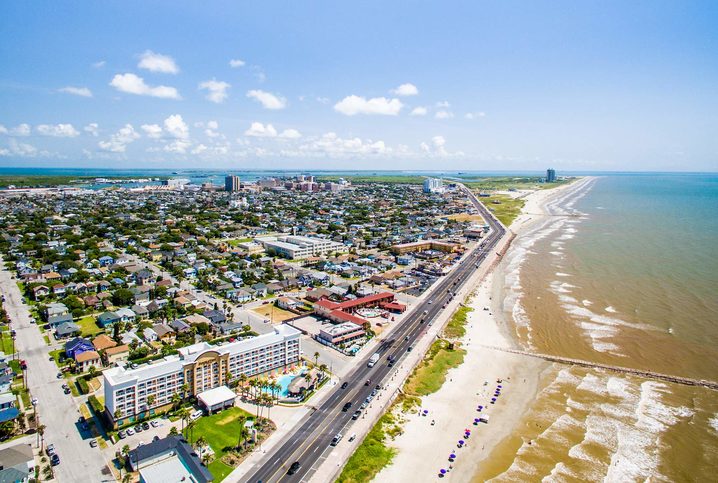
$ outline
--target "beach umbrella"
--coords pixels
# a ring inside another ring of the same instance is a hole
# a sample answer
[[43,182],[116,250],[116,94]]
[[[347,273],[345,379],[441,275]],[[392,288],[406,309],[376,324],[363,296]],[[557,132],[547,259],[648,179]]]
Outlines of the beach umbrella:
[[500,385],[496,386],[500,389],[502,388],[502,385]]
[[459,445],[463,445],[465,443],[464,440],[459,440],[458,443]]
[[441,475],[445,475],[447,472],[447,470],[442,468],[441,470],[440,468],[440,473]]
[[424,415],[428,414],[428,410],[423,410]]
[[449,457],[450,459],[454,459],[456,458],[456,454],[452,452]]

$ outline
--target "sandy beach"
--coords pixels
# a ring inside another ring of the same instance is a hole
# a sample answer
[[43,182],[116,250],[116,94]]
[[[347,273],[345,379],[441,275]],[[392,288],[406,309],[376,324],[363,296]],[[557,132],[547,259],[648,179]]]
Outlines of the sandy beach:
[[[433,481],[439,479],[439,470],[449,470],[442,480],[469,482],[494,447],[511,434],[519,420],[517,416],[523,414],[540,389],[542,372],[551,366],[540,360],[494,350],[487,347],[514,347],[512,326],[500,315],[501,283],[494,283],[495,278],[502,277],[503,264],[499,264],[498,269],[488,274],[475,289],[469,303],[473,310],[469,315],[462,345],[467,351],[463,364],[448,373],[446,382],[438,392],[422,398],[422,410],[429,410],[428,416],[409,414],[401,435],[388,443],[399,451],[392,463],[378,474],[374,481],[401,481],[409,475],[416,481]],[[561,195],[569,185],[556,189],[511,194],[527,199],[522,213],[508,228],[519,236],[541,217],[545,203]],[[501,394],[495,404],[490,403],[498,384],[502,385]],[[489,422],[474,424],[474,419],[483,414],[489,415]],[[464,438],[467,444],[459,449],[457,442]],[[463,433],[467,428],[472,432],[467,440]],[[450,463],[449,454],[456,453],[456,459]],[[476,410],[479,405],[485,406],[481,412]]]

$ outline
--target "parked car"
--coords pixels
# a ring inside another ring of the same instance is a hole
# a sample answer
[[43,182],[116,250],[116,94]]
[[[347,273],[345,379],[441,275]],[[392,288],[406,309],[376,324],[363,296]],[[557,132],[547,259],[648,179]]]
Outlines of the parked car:
[[149,430],[150,428],[150,424],[147,422],[143,422],[142,425],[143,430]]
[[125,439],[127,437],[127,433],[123,430],[122,430],[118,432],[118,437],[121,439]]
[[60,459],[58,454],[53,454],[51,457],[51,462],[52,466],[56,466],[60,464]]
[[156,420],[154,420],[150,422],[150,425],[155,428],[159,426],[159,422]]
[[133,428],[136,433],[141,433],[143,430],[142,426],[138,424]]
[[126,435],[129,436],[131,436],[135,434],[135,432],[132,428],[128,428],[126,431]]
[[55,452],[55,449],[54,444],[48,444],[46,447],[46,453],[48,456],[52,456]]
[[339,433],[335,435],[330,444],[331,446],[335,446],[340,442],[343,437],[344,436],[340,433]]
[[199,419],[203,414],[204,413],[200,410],[196,410],[190,415],[190,419],[194,421],[195,420]]
[[343,412],[347,412],[350,407],[352,406],[352,402],[349,402],[345,403],[342,409]]
[[356,420],[360,417],[361,413],[361,410],[357,410],[353,413],[352,418],[352,420]]
[[98,443],[96,439],[92,439],[91,441],[90,439],[90,446],[93,447],[93,448],[98,446]]
[[348,387],[348,382],[345,382],[341,385],[341,389],[346,389],[344,388]]

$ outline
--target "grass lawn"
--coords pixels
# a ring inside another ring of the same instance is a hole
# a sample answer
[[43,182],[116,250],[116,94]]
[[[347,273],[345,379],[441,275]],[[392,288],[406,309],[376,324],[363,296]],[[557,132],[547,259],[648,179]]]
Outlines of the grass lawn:
[[94,336],[103,331],[103,329],[97,325],[94,317],[88,315],[77,320],[76,322],[80,327],[82,332],[81,333],[82,337]]
[[374,479],[374,478],[379,471],[390,463],[397,452],[395,448],[388,447],[385,443],[387,435],[387,429],[394,421],[394,417],[390,411],[383,415],[370,431],[360,445],[352,455],[343,469],[336,483],[351,483],[368,482]]
[[444,337],[452,339],[457,339],[462,337],[466,334],[465,326],[467,319],[468,313],[472,311],[473,309],[467,306],[461,306],[452,316],[452,317],[444,329]]
[[[525,203],[525,200],[518,198],[512,198],[507,195],[492,195],[489,197],[484,197],[480,198],[488,210],[490,210],[507,228],[520,213]],[[498,200],[498,204],[493,202]]]
[[13,353],[13,344],[12,337],[9,330],[3,330],[1,336],[2,347],[1,351],[8,355]]
[[252,238],[239,238],[237,239],[232,239],[226,240],[227,244],[235,248],[238,244],[252,241]]
[[273,304],[266,304],[253,309],[252,310],[267,319],[269,319],[275,322],[280,322],[297,316],[297,315],[289,311],[273,306]]
[[419,364],[407,381],[404,386],[404,392],[410,395],[422,396],[434,393],[439,390],[445,381],[446,375],[449,369],[459,366],[463,361],[466,351],[462,349],[456,348],[452,349],[449,342],[445,340],[438,340],[432,344],[425,359]]
[[241,415],[253,420],[254,416],[238,407],[234,407],[213,415],[198,419],[192,433],[193,439],[196,440],[199,436],[203,436],[215,453],[215,460],[207,466],[217,482],[222,480],[235,469],[221,462],[221,458],[226,452],[225,448],[230,449],[237,446],[240,426],[238,420]]
[[56,364],[60,369],[64,365],[60,362],[60,358],[63,353],[64,355],[64,349],[57,349],[59,350],[50,351],[49,353],[50,355],[53,359]]

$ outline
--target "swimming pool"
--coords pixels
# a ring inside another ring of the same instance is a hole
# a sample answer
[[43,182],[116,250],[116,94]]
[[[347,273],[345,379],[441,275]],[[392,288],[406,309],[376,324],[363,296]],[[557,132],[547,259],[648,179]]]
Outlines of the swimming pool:
[[[288,374],[282,375],[277,378],[277,382],[281,387],[279,394],[280,397],[288,397],[288,387],[292,380],[297,377],[303,377],[303,374],[298,374]],[[271,391],[265,389],[264,392],[271,393]]]

